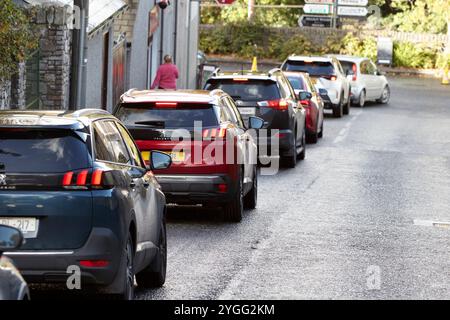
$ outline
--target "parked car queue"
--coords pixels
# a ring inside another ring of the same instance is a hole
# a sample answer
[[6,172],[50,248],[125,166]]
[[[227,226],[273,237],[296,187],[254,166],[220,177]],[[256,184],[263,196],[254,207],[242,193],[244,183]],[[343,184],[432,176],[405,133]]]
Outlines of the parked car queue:
[[[389,101],[390,91],[387,81],[367,59],[346,57],[302,57],[290,56],[281,68],[266,72],[215,72],[207,82],[204,91],[145,91],[131,90],[124,94],[113,115],[97,109],[87,109],[74,112],[54,111],[0,111],[0,226],[0,277],[3,283],[12,282],[14,286],[0,286],[0,299],[29,299],[30,295],[24,279],[29,283],[66,283],[68,267],[77,267],[80,271],[82,290],[99,292],[123,299],[133,299],[135,285],[146,288],[162,286],[166,281],[167,258],[166,214],[168,203],[180,205],[202,205],[209,208],[222,208],[226,221],[240,222],[245,209],[256,209],[258,196],[258,163],[265,157],[278,157],[286,167],[292,168],[306,157],[307,142],[316,143],[324,134],[324,109],[332,109],[335,117],[349,112],[351,102],[362,107],[371,98],[385,104]],[[274,146],[271,139],[261,136],[262,129],[277,137],[278,144]],[[367,72],[380,78],[371,80]]]

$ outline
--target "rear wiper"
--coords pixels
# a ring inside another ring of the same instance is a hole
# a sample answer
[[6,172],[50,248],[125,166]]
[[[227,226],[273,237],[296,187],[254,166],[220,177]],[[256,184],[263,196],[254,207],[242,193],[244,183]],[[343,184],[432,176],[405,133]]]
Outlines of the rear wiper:
[[139,121],[134,123],[138,125],[143,125],[155,128],[165,128],[165,122],[163,121]]
[[230,96],[234,99],[232,100],[240,100],[241,98],[241,96]]

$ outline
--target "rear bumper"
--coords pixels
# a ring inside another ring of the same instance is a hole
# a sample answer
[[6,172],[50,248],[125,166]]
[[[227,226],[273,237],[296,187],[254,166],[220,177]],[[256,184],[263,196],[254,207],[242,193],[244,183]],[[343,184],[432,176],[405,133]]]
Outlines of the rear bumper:
[[11,258],[20,271],[24,278],[29,283],[66,283],[70,276],[75,273],[69,269],[72,265],[79,267],[81,260],[106,260],[109,262],[108,266],[100,268],[90,268],[80,267],[81,272],[81,285],[101,285],[108,285],[114,282],[122,258],[120,241],[111,230],[103,228],[93,228],[91,233],[86,243],[82,248],[74,250],[66,250],[44,251],[37,250],[31,251],[6,252],[5,255]]
[[[189,205],[194,204],[224,204],[230,201],[236,190],[236,184],[227,174],[207,175],[183,175],[174,174],[170,175],[155,175],[158,181],[161,186],[162,190],[166,196],[166,200],[168,204],[172,203],[177,204],[185,204]],[[219,186],[224,184],[227,186],[226,192],[219,192]]]

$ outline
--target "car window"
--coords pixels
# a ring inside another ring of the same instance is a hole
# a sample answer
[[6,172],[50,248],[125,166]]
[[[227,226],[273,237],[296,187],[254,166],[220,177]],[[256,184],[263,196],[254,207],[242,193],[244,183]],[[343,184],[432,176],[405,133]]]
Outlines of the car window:
[[340,61],[342,67],[344,72],[344,75],[354,75],[354,71],[353,70],[354,63],[349,61]]
[[133,139],[128,132],[121,124],[117,123],[116,123],[118,128],[121,133],[126,144],[127,145],[130,152],[135,165],[139,167],[145,168],[145,166],[140,155],[140,152]]
[[332,62],[304,61],[288,60],[283,66],[283,70],[286,71],[302,72],[310,74],[310,76],[330,76],[335,75],[335,71]]
[[296,90],[306,90],[306,85],[301,77],[295,76],[289,76],[287,77],[289,81],[290,82],[292,87]]
[[308,76],[303,77],[305,78],[308,88],[308,92],[309,91],[313,93],[316,93],[317,92],[315,88],[315,87],[311,81],[310,77]]
[[286,98],[294,98],[295,96],[295,92],[292,86],[288,80],[283,74],[281,77],[280,75],[280,80],[283,87],[286,92]]
[[376,67],[375,69],[374,65],[369,61],[366,62],[367,68],[367,74],[374,75],[375,73]]
[[227,97],[228,98],[225,98],[227,105],[231,113],[233,113],[233,117],[235,120],[235,122],[234,122],[237,126],[241,128],[245,128],[245,126],[241,115],[233,100],[232,99]]
[[99,121],[94,124],[94,133],[96,156],[97,160],[106,161],[123,164],[131,165],[132,163],[127,149],[118,129],[115,125],[113,121]]
[[361,74],[365,74],[365,75],[369,74],[368,64],[367,61],[362,61],[364,62],[361,62],[360,70]]
[[81,136],[72,130],[44,128],[40,129],[12,128],[0,128],[0,172],[13,173],[59,173],[81,169],[90,167],[90,153],[86,143]]
[[252,80],[252,79],[241,81],[243,80],[238,81],[231,79],[213,79],[208,81],[205,87],[206,90],[211,90],[220,89],[229,94],[234,100],[249,101],[261,101],[276,100],[281,98],[280,91],[276,82],[271,80]]
[[345,73],[341,64],[336,58],[335,60],[334,60],[337,67],[337,68],[342,75],[345,75]]

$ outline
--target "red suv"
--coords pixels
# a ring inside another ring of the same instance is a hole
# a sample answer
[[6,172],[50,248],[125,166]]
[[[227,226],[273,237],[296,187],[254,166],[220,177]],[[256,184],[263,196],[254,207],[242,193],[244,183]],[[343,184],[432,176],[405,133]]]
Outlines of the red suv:
[[232,98],[222,90],[208,91],[135,91],[131,90],[121,97],[121,101],[115,111],[115,116],[123,121],[135,139],[143,155],[144,160],[148,160],[152,151],[164,152],[172,156],[172,166],[168,169],[154,170],[168,203],[183,204],[198,204],[224,207],[227,221],[241,221],[244,208],[255,209],[257,200],[257,152],[256,135],[254,131],[263,127],[264,121],[257,117],[251,117],[245,124]]

